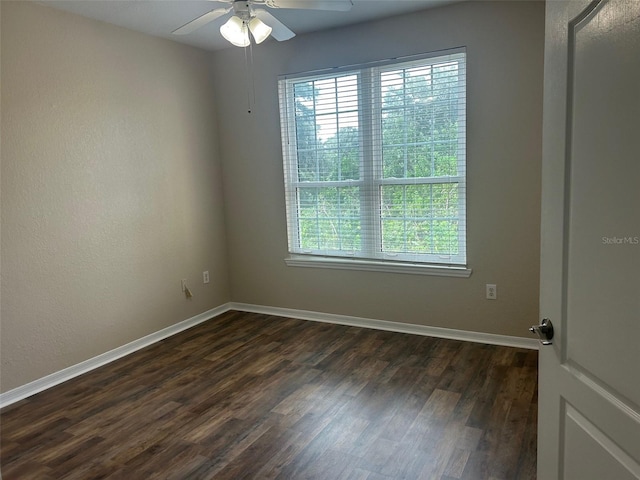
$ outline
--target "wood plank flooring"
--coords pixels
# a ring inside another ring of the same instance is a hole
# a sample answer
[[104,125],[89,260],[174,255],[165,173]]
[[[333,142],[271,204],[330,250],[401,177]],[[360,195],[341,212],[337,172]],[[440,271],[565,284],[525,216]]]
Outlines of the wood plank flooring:
[[1,413],[0,460],[2,479],[322,479],[385,480],[394,479],[536,479],[537,352],[239,312],[228,313],[70,381],[5,408]]

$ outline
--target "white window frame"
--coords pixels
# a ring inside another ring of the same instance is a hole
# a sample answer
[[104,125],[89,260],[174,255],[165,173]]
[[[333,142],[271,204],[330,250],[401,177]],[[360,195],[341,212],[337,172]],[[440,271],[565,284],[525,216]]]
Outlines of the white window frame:
[[[285,260],[288,266],[297,266],[376,271],[463,277],[469,277],[472,272],[466,263],[466,148],[459,149],[458,171],[456,177],[382,178],[382,133],[380,129],[382,113],[380,73],[384,71],[410,67],[412,63],[423,65],[442,63],[447,56],[453,55],[457,58],[461,58],[466,69],[466,52],[463,47],[451,50],[358,66],[350,66],[323,71],[281,76],[278,83],[279,89],[286,200],[289,255]],[[293,93],[293,85],[299,82],[337,77],[351,74],[358,74],[360,150],[360,180],[320,181],[299,181],[296,134],[288,129],[295,124],[295,99]],[[382,251],[381,214],[381,188],[386,185],[443,184],[458,183],[458,212],[461,219],[458,244],[461,252],[457,255],[419,254],[394,254]],[[298,188],[329,187],[358,186],[361,194],[360,215],[363,227],[372,232],[372,236],[362,235],[362,250],[367,256],[356,256],[355,252],[335,250],[305,250],[299,245],[298,200]],[[466,70],[464,80],[460,80],[459,108],[466,123]],[[365,102],[361,96],[363,91],[373,92],[376,98]],[[461,137],[460,142],[466,145],[466,139]],[[373,104],[374,111],[366,111]],[[374,203],[363,200],[372,198]]]

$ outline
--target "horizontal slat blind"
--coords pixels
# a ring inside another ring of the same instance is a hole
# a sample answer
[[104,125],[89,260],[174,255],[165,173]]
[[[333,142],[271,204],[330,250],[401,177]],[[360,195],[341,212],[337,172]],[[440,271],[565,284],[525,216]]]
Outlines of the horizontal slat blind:
[[466,191],[465,187],[466,87],[465,52],[459,49],[446,55],[426,56],[279,78],[279,87],[289,246],[290,253],[391,261],[456,265],[466,265]]

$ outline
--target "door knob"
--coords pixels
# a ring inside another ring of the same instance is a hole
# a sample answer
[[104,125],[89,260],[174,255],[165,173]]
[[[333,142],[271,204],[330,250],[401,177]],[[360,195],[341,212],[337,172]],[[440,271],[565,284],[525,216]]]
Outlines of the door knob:
[[550,319],[545,318],[540,325],[530,327],[529,330],[531,332],[538,335],[539,338],[542,345],[551,345],[554,334],[554,331],[552,323]]

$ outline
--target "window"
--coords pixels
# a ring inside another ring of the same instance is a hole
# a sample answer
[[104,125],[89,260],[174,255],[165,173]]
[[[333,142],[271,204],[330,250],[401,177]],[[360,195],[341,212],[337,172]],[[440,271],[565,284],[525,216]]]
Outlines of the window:
[[316,261],[323,259],[333,265],[381,266],[386,264],[401,265],[464,267],[466,262],[465,177],[465,126],[466,75],[464,50],[458,49],[447,53],[314,73],[280,77],[279,85],[289,249],[293,261]]

